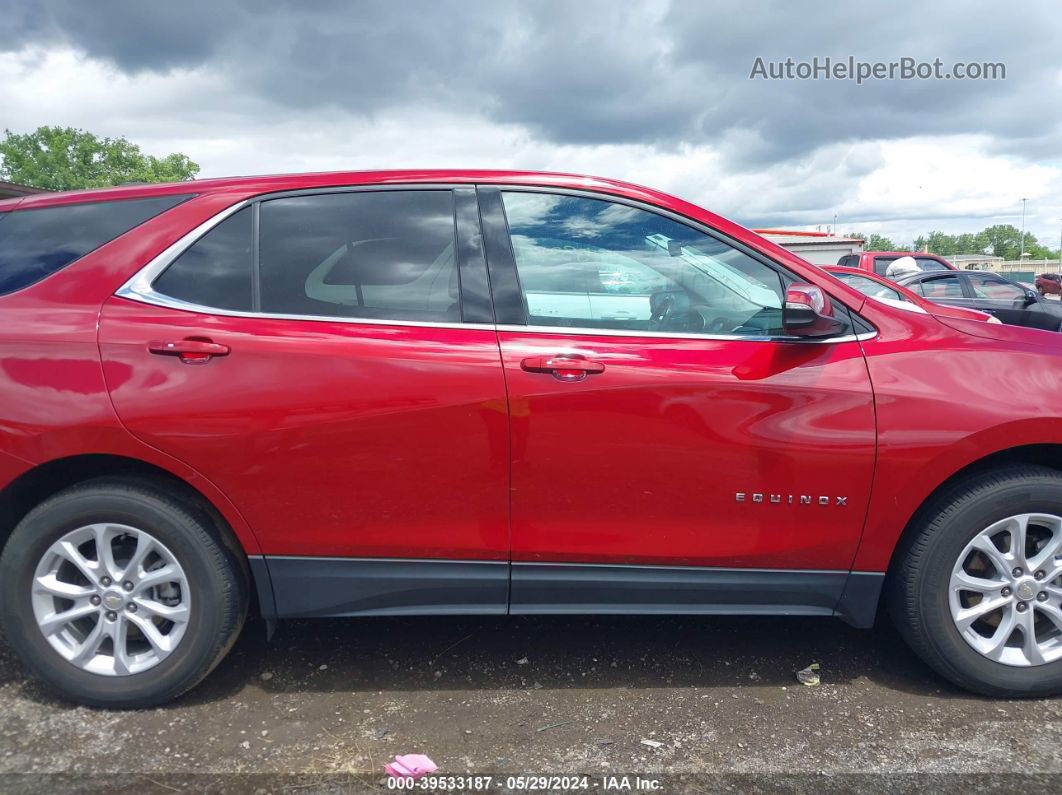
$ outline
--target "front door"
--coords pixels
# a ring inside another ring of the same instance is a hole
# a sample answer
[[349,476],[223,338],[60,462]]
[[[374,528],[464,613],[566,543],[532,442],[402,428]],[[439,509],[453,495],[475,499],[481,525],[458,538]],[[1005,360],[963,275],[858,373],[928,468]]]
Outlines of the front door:
[[[872,393],[859,343],[850,334],[844,341],[817,343],[778,340],[786,273],[690,225],[638,207],[583,195],[481,188],[480,201],[499,316],[499,337],[507,384],[512,432],[512,612],[655,609],[700,611],[706,601],[754,611],[757,605],[792,612],[829,612],[843,583],[858,541],[870,492],[876,444]],[[501,226],[507,226],[512,246],[497,245]],[[506,301],[518,294],[516,309]]]
[[971,272],[964,274],[969,292],[976,301],[979,309],[990,312],[1004,323],[1054,331],[1059,330],[1060,318],[1042,299],[1018,285],[992,273]]
[[133,434],[198,470],[229,496],[256,534],[272,576],[279,615],[330,615],[375,612],[504,612],[508,585],[508,427],[503,379],[486,288],[486,267],[479,249],[474,189],[400,190],[395,188],[274,198],[245,208],[220,223],[165,269],[144,294],[113,298],[104,306],[99,335],[106,376],[118,415]]

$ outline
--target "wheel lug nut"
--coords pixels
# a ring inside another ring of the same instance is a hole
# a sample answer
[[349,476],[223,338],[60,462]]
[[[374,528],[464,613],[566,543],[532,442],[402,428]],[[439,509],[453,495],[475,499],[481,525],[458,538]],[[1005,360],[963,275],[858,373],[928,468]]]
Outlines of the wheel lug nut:
[[1015,567],[1012,572],[1012,576],[1017,577],[1019,577],[1023,575],[1023,570],[1019,567]]
[[107,621],[116,621],[117,617],[117,613],[113,611],[107,611],[106,615]]
[[112,583],[111,577],[103,576],[100,581],[101,585],[105,587],[109,587]]
[[1000,594],[1004,597],[1009,597],[1012,593],[1012,589],[1009,587],[1003,587]]
[[1017,611],[1020,612],[1025,612],[1027,608],[1027,606],[1025,602],[1019,602],[1016,606]]
[[1034,576],[1036,580],[1042,580],[1045,576],[1045,572],[1042,570],[1037,570],[1039,571],[1035,572]]
[[98,595],[94,595],[90,597],[90,601],[93,606],[99,606],[101,603],[101,597]]
[[122,586],[125,591],[132,591],[134,587],[132,581],[125,581]]
[[126,605],[127,612],[134,613],[137,611],[137,605],[131,602]]
[[1042,591],[1037,594],[1037,600],[1044,603],[1048,598],[1048,594],[1044,591]]

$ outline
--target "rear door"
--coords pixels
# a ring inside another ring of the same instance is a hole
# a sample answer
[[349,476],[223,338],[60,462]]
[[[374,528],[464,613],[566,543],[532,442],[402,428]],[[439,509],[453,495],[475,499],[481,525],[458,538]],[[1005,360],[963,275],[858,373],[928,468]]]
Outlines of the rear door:
[[119,416],[133,434],[192,466],[225,492],[255,530],[273,581],[279,615],[329,615],[374,612],[505,612],[508,582],[508,418],[473,189],[444,187],[339,191],[265,198],[227,215],[178,256],[164,255],[104,306],[99,335],[106,377]]
[[[598,197],[542,191],[482,188],[480,200],[509,398],[512,433],[512,612],[663,610],[696,611],[711,603],[712,610],[830,612],[840,594],[859,536],[870,490],[875,444],[873,398],[860,346],[853,336],[822,344],[778,340],[785,273],[698,228],[642,207]],[[538,286],[549,282],[557,293],[568,283],[591,292],[590,306],[614,306],[608,312],[541,302]]]
[[962,273],[956,272],[948,272],[928,277],[922,278],[904,285],[935,303],[950,306],[958,306],[992,313],[989,308],[981,308],[984,302],[976,300]]

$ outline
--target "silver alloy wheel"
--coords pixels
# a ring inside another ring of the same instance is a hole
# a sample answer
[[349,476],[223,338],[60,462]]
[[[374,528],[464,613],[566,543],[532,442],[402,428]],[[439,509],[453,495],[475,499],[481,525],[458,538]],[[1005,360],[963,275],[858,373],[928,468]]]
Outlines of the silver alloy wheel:
[[953,620],[965,641],[988,659],[1010,666],[1038,666],[1062,658],[1062,517],[1046,514],[1031,513],[1012,516],[992,524],[973,538],[959,556],[950,578],[949,599]]
[[141,673],[159,664],[175,650],[186,632],[190,615],[190,591],[185,573],[173,553],[149,533],[122,524],[98,523],[74,529],[55,542],[41,558],[33,578],[31,600],[37,624],[47,641],[62,657],[80,669],[100,675],[119,676]]

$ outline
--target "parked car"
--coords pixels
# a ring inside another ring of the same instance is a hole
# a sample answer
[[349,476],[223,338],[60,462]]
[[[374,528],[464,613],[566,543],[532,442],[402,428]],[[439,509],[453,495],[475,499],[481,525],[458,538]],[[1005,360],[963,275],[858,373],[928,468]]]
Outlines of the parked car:
[[1062,294],[1062,275],[1049,273],[1043,273],[1036,276],[1034,285],[1037,291],[1042,295],[1057,295]]
[[942,271],[957,270],[955,266],[943,257],[929,253],[917,252],[861,252],[840,257],[837,263],[838,266],[855,268],[882,276],[886,276],[889,266],[898,259],[902,257],[911,257],[922,271]]
[[[249,612],[262,618],[436,614],[622,613],[834,616],[869,628],[883,600],[910,646],[943,676],[961,687],[996,696],[1038,696],[1062,691],[1062,372],[1054,339],[1038,331],[904,309],[874,299],[719,215],[650,189],[588,177],[512,172],[418,170],[236,178],[39,195],[0,203],[0,614],[7,641],[33,671],[64,695],[93,706],[138,707],[165,702],[192,688],[226,655]],[[625,315],[615,296],[645,297]]]
[[866,295],[902,308],[916,308],[929,314],[995,323],[1000,323],[1000,320],[987,313],[959,307],[951,307],[934,303],[911,291],[881,276],[857,269],[837,266],[824,266],[823,269],[843,282],[861,291]]
[[900,284],[935,303],[978,310],[996,316],[1002,323],[1052,331],[1062,331],[1062,304],[1056,301],[1048,301],[1035,290],[1025,287],[998,274],[984,271],[958,271],[954,273],[922,273],[901,279]]

